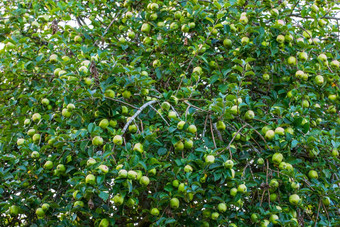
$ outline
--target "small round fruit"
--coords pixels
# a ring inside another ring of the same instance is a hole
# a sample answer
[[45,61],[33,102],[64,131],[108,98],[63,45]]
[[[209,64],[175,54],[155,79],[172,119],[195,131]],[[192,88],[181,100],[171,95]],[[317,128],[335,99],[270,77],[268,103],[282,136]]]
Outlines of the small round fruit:
[[99,146],[103,145],[103,138],[99,136],[95,136],[92,140],[92,144],[95,146]]
[[101,170],[104,174],[108,173],[109,169],[106,165],[99,165],[98,169]]
[[289,197],[289,201],[292,205],[296,205],[300,203],[301,199],[300,198],[297,194],[294,194]]
[[222,121],[218,121],[216,124],[217,129],[220,131],[224,131],[226,128],[226,126],[224,122]]
[[193,171],[193,169],[190,165],[186,165],[184,168],[184,171],[187,173],[189,173]]
[[282,162],[283,158],[283,155],[280,153],[276,153],[272,156],[272,160],[274,164],[278,165]]
[[160,212],[159,211],[157,208],[152,208],[150,213],[154,216],[158,216]]
[[193,146],[193,141],[190,139],[186,139],[184,143],[185,150],[186,149],[191,149]]
[[227,168],[232,169],[234,165],[233,161],[232,160],[228,160],[224,162],[224,166]]
[[40,121],[41,117],[42,116],[38,113],[36,113],[32,115],[32,120],[35,122]]
[[276,214],[272,214],[270,217],[269,221],[274,224],[277,224],[279,222],[277,221],[279,218]]
[[281,136],[285,134],[285,130],[281,127],[277,127],[275,130],[275,134],[281,135]]
[[315,83],[320,86],[324,83],[324,77],[320,75],[317,75],[315,78]]
[[179,206],[179,200],[176,198],[172,198],[170,201],[170,207],[174,209],[177,209]]
[[292,56],[291,55],[288,59],[288,64],[291,65],[296,65],[296,58]]
[[20,138],[20,139],[17,140],[17,145],[20,146],[24,144],[25,143],[25,139]]
[[329,206],[331,202],[329,197],[323,197],[322,201],[325,206]]
[[263,165],[264,163],[264,159],[263,158],[259,158],[257,161],[258,166],[259,165]]
[[100,121],[99,126],[100,127],[104,129],[106,129],[109,125],[109,121],[106,119],[104,119]]
[[172,111],[169,111],[168,116],[171,120],[172,119],[176,118],[177,114],[176,116],[176,112]]
[[89,184],[94,185],[95,183],[96,178],[95,177],[93,174],[88,174],[85,179],[86,184]]
[[265,138],[269,140],[272,140],[275,136],[275,132],[272,130],[268,130],[265,134]]
[[45,203],[42,205],[42,209],[45,211],[47,211],[49,209],[50,205],[47,203]]
[[238,191],[238,189],[236,188],[232,188],[230,191],[230,195],[234,197],[235,197]]
[[45,168],[43,169],[49,170],[53,168],[53,162],[51,161],[46,161],[43,167]]
[[195,125],[190,125],[187,130],[191,133],[195,134],[197,131],[197,129]]
[[139,153],[143,153],[144,152],[143,145],[140,143],[136,143],[134,146],[133,150],[139,152]]
[[245,184],[242,184],[238,186],[237,191],[241,193],[245,193],[247,190],[247,188]]
[[248,110],[245,115],[245,119],[247,120],[251,120],[254,119],[255,115],[255,114],[252,110]]
[[118,135],[116,135],[115,137],[114,135],[113,142],[114,144],[118,145],[122,145],[123,144],[123,140],[122,136]]
[[219,202],[218,207],[219,212],[225,212],[227,209],[227,207],[225,203],[220,203]]
[[36,215],[39,217],[43,217],[45,214],[44,210],[41,208],[37,208],[36,211]]
[[40,156],[39,152],[35,151],[34,150],[31,154],[31,158],[32,158],[36,159],[40,157]]
[[12,216],[17,216],[19,213],[20,208],[18,206],[14,205],[12,205],[9,209],[9,214]]
[[318,173],[314,170],[310,170],[308,173],[308,177],[311,179],[318,179]]
[[185,124],[185,121],[180,121],[179,123],[178,121],[177,128],[180,130],[182,130]]
[[175,150],[179,150],[180,151],[184,149],[184,145],[182,141],[178,141],[174,144]]
[[141,185],[146,186],[150,183],[150,179],[146,176],[142,176],[140,179],[140,181],[139,181]]
[[119,194],[118,194],[114,196],[113,199],[114,204],[118,206],[122,205],[124,202],[124,198]]
[[110,224],[108,219],[105,218],[101,220],[99,224],[99,227],[109,227],[109,223]]
[[208,164],[213,164],[215,161],[215,157],[212,155],[207,155],[205,159],[205,162]]
[[211,219],[216,220],[218,219],[219,215],[219,213],[217,212],[213,212],[211,215]]

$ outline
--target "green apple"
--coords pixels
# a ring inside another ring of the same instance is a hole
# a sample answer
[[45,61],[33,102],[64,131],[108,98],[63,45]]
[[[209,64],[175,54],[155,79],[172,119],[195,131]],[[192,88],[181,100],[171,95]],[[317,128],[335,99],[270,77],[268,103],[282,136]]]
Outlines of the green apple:
[[247,190],[247,188],[245,184],[242,184],[238,186],[237,191],[241,193],[245,193]]
[[185,192],[185,184],[184,183],[180,183],[178,187],[178,191],[181,192]]
[[179,26],[177,22],[172,22],[170,25],[170,29],[172,30],[176,30],[180,27]]
[[331,153],[333,157],[335,157],[339,156],[339,151],[337,149],[333,149]]
[[291,55],[288,59],[288,64],[291,65],[296,65],[296,58],[292,56]]
[[239,22],[243,24],[244,25],[248,23],[248,19],[246,15],[244,14],[242,15],[241,16],[239,20]]
[[193,146],[193,141],[190,139],[186,139],[184,143],[184,148],[187,149],[191,149]]
[[25,119],[24,124],[25,125],[29,125],[31,122],[31,120],[29,119]]
[[170,201],[170,207],[174,209],[177,209],[179,206],[179,200],[176,198],[172,198]]
[[292,182],[291,185],[292,188],[295,189],[295,190],[300,188],[300,184],[297,182]]
[[89,166],[93,165],[97,163],[95,159],[93,158],[89,158],[87,161],[87,166]]
[[36,113],[32,115],[32,120],[35,122],[40,121],[41,117],[42,116],[38,113]]
[[340,64],[338,60],[333,60],[330,64],[330,66],[334,68],[338,68],[339,69],[340,68]]
[[106,119],[104,119],[100,121],[99,126],[100,127],[104,129],[106,129],[109,125],[109,121]]
[[172,119],[176,118],[177,114],[176,116],[176,112],[172,111],[169,111],[168,116],[171,120]]
[[232,41],[230,39],[226,38],[225,40],[224,38],[223,44],[225,47],[230,48],[232,45]]
[[278,43],[284,43],[285,41],[285,37],[282,35],[278,35],[276,39]]
[[280,153],[276,153],[272,156],[272,160],[274,164],[279,165],[283,160],[283,155]]
[[114,135],[113,142],[114,144],[118,145],[122,145],[123,144],[123,140],[122,136],[118,135],[116,135],[115,137]]
[[308,30],[304,30],[302,36],[303,34],[303,37],[307,39],[311,39],[313,34],[312,35],[312,31]]
[[41,135],[39,134],[34,134],[32,138],[33,142],[39,142],[41,137]]
[[103,141],[104,142],[102,137],[98,136],[95,136],[92,140],[92,145],[96,146],[100,146],[103,145]]
[[24,144],[25,143],[25,139],[21,138],[17,140],[17,145],[20,146]]
[[50,205],[47,203],[45,203],[42,205],[42,209],[45,211],[47,211],[49,209]]
[[232,169],[234,165],[234,162],[232,160],[228,160],[224,162],[224,166],[227,168]]
[[277,194],[275,193],[271,193],[270,196],[270,201],[273,202],[277,200]]
[[84,78],[84,80],[85,84],[89,86],[93,84],[93,79],[88,77],[86,78]]
[[175,150],[183,150],[184,149],[184,145],[182,141],[178,141],[174,144]]
[[152,170],[151,168],[148,172],[149,174],[153,176],[156,175],[157,171],[154,167]]
[[308,54],[305,52],[300,52],[298,55],[299,59],[302,61],[306,61],[308,58]]
[[310,170],[308,173],[308,177],[311,179],[318,179],[318,173],[314,170]]
[[270,187],[273,188],[278,188],[279,187],[279,183],[276,179],[272,179],[269,184]]
[[266,227],[270,224],[269,220],[265,219],[262,221],[261,220],[260,227]]
[[135,199],[131,198],[129,198],[126,203],[127,206],[131,208],[133,208],[136,203]]
[[150,179],[146,176],[142,176],[139,181],[140,184],[144,186],[145,186],[149,185],[150,181]]
[[20,208],[18,206],[14,205],[10,206],[9,210],[9,214],[12,216],[17,216],[19,214]]
[[329,197],[325,197],[327,196],[323,197],[322,201],[325,206],[329,206],[331,202]]
[[294,129],[290,127],[289,127],[285,129],[285,132],[290,134],[293,135],[294,135]]
[[108,173],[109,169],[106,165],[99,165],[98,169],[100,169],[104,174]]
[[68,109],[64,108],[62,111],[62,116],[66,117],[64,118],[69,118],[72,114],[71,113]]
[[295,74],[296,77],[299,78],[303,78],[305,74],[302,70],[298,70]]
[[128,173],[125,169],[121,169],[118,173],[118,177],[121,178],[127,178]]
[[263,158],[259,158],[257,161],[258,166],[259,165],[263,165],[264,163],[264,159]]
[[86,66],[82,66],[79,68],[79,72],[81,72],[85,74],[89,73],[88,72],[88,68]]
[[113,199],[114,204],[118,206],[122,205],[124,202],[124,198],[119,194],[118,194],[114,196]]
[[31,130],[30,128],[27,132],[28,137],[29,136],[34,136],[32,135],[36,134],[36,130],[32,128]]
[[31,154],[31,158],[32,158],[36,159],[40,157],[40,156],[39,152],[35,151],[34,150]]
[[82,42],[82,37],[78,35],[74,37],[74,42]]
[[136,143],[133,148],[134,151],[138,151],[139,153],[143,153],[144,152],[143,145],[140,143]]
[[281,127],[277,127],[275,130],[275,134],[281,135],[281,136],[285,134],[285,130]]
[[153,61],[153,67],[156,68],[161,66],[161,64],[160,60],[157,59]]
[[315,13],[319,12],[319,7],[315,4],[313,4],[311,8],[311,10]]
[[272,130],[268,130],[265,134],[265,138],[269,140],[272,140],[275,136],[275,132]]
[[193,69],[193,74],[202,75],[203,73],[203,69],[200,67],[198,66]]
[[218,207],[219,212],[225,212],[227,209],[227,207],[225,203],[220,203],[219,202]]
[[315,83],[320,86],[324,83],[324,77],[320,75],[317,75],[315,78]]
[[45,168],[43,169],[49,170],[53,168],[53,162],[51,161],[46,161],[43,167]]
[[322,62],[327,62],[327,56],[325,54],[322,54],[318,55],[317,59],[318,57],[318,61],[319,60]]
[[57,62],[58,56],[56,54],[52,54],[51,56],[50,54],[49,61],[54,63]]
[[132,95],[132,93],[130,91],[126,90],[122,93],[122,95],[125,99],[129,99]]
[[135,180],[137,179],[137,175],[138,175],[136,171],[132,170],[129,170],[127,175],[128,179]]
[[182,130],[186,122],[184,121],[180,121],[179,123],[178,121],[177,128],[180,130]]
[[311,105],[309,103],[308,100],[303,100],[302,103],[302,107],[307,108]]
[[251,218],[252,222],[254,223],[258,223],[259,219],[259,215],[255,213],[252,213]]
[[89,184],[94,185],[95,183],[96,177],[92,174],[88,174],[85,179],[86,184]]
[[186,173],[191,172],[193,172],[193,168],[189,165],[186,165],[184,168],[184,170]]
[[150,212],[153,216],[158,216],[160,212],[159,211],[157,208],[152,208]]
[[329,100],[334,101],[337,99],[337,95],[333,94],[330,94],[328,97]]
[[127,34],[130,39],[134,39],[136,35],[133,31],[129,31],[131,32],[127,32],[129,33]]
[[115,98],[115,92],[113,90],[109,89],[105,91],[104,96],[107,97],[111,98]]
[[49,105],[50,102],[49,101],[47,98],[43,98],[45,99],[42,99],[41,103],[44,105]]
[[211,215],[211,219],[213,220],[217,220],[219,216],[219,213],[217,212],[213,212]]
[[99,224],[99,227],[109,227],[110,224],[108,219],[105,218],[101,220]]
[[46,215],[45,214],[45,213],[43,209],[41,208],[37,208],[35,214],[36,212],[36,215],[40,218]]
[[188,132],[195,134],[197,131],[197,129],[195,125],[189,125],[188,130],[187,128]]
[[270,79],[270,75],[266,73],[267,74],[263,74],[263,77],[262,75],[263,80],[268,81]]
[[285,41],[289,42],[289,43],[293,41],[294,38],[292,34],[288,33],[285,35]]
[[56,171],[59,173],[65,173],[66,169],[64,165],[63,164],[59,164],[58,166],[57,164]]
[[290,194],[289,200],[290,204],[295,205],[299,204],[301,201],[300,197],[296,194],[292,194],[291,196]]
[[275,214],[272,214],[269,219],[269,221],[275,225],[276,224],[278,224],[279,217]]
[[241,42],[243,45],[247,45],[249,42],[249,38],[247,37],[242,37]]
[[178,188],[179,186],[179,181],[177,180],[173,180],[172,183],[173,187]]
[[238,189],[236,188],[232,188],[230,191],[230,195],[234,197],[235,197],[238,191]]
[[245,114],[245,118],[246,120],[250,120],[254,119],[255,115],[255,114],[252,110],[248,110]]
[[226,126],[224,122],[222,121],[218,121],[216,124],[217,129],[220,131],[224,131],[226,128]]
[[183,26],[182,24],[181,30],[182,32],[187,33],[188,33],[190,29],[189,25],[185,24]]
[[169,102],[164,102],[161,104],[161,108],[164,110],[169,111],[171,106]]
[[215,161],[215,157],[212,155],[207,155],[205,158],[205,163],[209,164],[213,164]]

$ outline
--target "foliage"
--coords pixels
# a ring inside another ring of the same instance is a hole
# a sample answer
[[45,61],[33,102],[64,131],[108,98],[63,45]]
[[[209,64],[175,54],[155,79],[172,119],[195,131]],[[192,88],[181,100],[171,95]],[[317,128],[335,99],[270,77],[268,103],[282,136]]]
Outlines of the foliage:
[[50,226],[55,224],[69,226],[254,226],[336,226],[340,225],[339,197],[340,193],[339,166],[340,129],[339,106],[339,18],[334,17],[340,8],[332,1],[217,0],[151,1],[142,0],[40,1],[12,1],[1,1],[0,41],[3,45],[0,54],[0,226]]

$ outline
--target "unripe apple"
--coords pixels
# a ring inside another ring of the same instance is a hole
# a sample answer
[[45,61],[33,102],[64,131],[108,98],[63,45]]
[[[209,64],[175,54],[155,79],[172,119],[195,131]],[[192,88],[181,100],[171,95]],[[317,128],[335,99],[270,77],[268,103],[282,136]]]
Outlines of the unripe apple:
[[246,120],[250,120],[254,119],[255,115],[255,114],[252,110],[248,110],[245,114],[245,118]]
[[177,179],[175,181],[174,179],[172,183],[173,187],[178,188],[179,186],[179,182]]
[[270,187],[273,188],[278,188],[279,187],[279,183],[276,179],[272,179],[269,184]]
[[82,37],[78,35],[74,37],[74,42],[82,42]]
[[10,206],[9,210],[9,214],[12,216],[17,216],[19,214],[20,208],[18,206],[14,205]]
[[42,116],[38,113],[36,113],[32,115],[32,120],[35,122],[40,121],[41,117]]
[[45,203],[42,205],[42,209],[45,211],[47,211],[49,209],[50,205],[47,203]]
[[164,110],[169,111],[171,106],[169,102],[164,102],[161,104],[161,108]]
[[193,69],[193,74],[202,75],[203,73],[203,69],[200,67],[198,66]]
[[320,86],[324,83],[324,79],[323,76],[319,75],[318,74],[315,78],[315,83]]
[[37,208],[35,214],[36,212],[36,215],[40,218],[46,215],[45,214],[45,213],[43,209],[41,208]]
[[276,224],[278,224],[279,217],[275,214],[272,214],[270,217],[269,221],[275,225]]
[[79,68],[79,72],[81,72],[85,74],[88,73],[88,68],[86,66],[82,66]]
[[99,165],[98,169],[100,169],[104,174],[108,173],[109,169],[106,165]]
[[329,99],[333,101],[337,99],[337,95],[331,94],[328,96]]
[[258,223],[259,219],[258,214],[254,213],[251,215],[251,219],[253,223]]
[[246,15],[242,15],[239,20],[239,22],[243,24],[244,25],[248,23],[248,19]]
[[57,60],[58,56],[56,54],[52,54],[51,56],[50,54],[49,61],[52,62],[57,62]]
[[197,129],[195,125],[190,125],[187,130],[188,130],[188,132],[195,134],[197,131]]
[[278,43],[284,43],[285,41],[285,37],[282,35],[278,35],[276,39]]
[[144,146],[140,143],[136,143],[134,146],[133,150],[136,151],[140,152],[138,153],[143,153],[144,152],[143,147]]
[[25,143],[25,139],[21,138],[17,140],[17,145],[20,146],[24,144]]
[[330,66],[334,68],[338,68],[339,70],[340,64],[338,60],[333,60],[330,64]]
[[64,173],[66,170],[65,166],[63,164],[59,164],[58,166],[57,164],[56,171],[59,173]]
[[191,172],[193,172],[193,168],[189,165],[186,165],[184,168],[184,170],[186,173]]
[[227,207],[225,203],[220,203],[219,202],[218,207],[219,212],[225,212],[227,209]]
[[69,118],[71,116],[71,112],[67,109],[65,107],[62,111],[62,116],[66,117],[64,118]]
[[224,122],[222,121],[218,121],[216,124],[217,129],[220,131],[224,131],[226,128],[226,126]]
[[179,206],[179,200],[176,198],[172,198],[170,201],[170,207],[174,209],[177,209]]
[[177,22],[172,22],[170,25],[170,29],[172,30],[176,30],[180,27],[179,26]]
[[153,61],[153,67],[156,68],[161,66],[161,62],[157,59]]
[[335,106],[333,105],[332,105],[328,107],[327,111],[330,113],[336,113],[337,110]]
[[87,161],[87,166],[89,166],[93,165],[97,163],[95,159],[93,158],[89,158]]
[[270,79],[270,75],[268,74],[263,74],[262,78],[266,81],[268,81]]
[[99,224],[99,227],[109,227],[110,224],[108,219],[105,218],[101,220]]
[[144,186],[147,186],[150,182],[149,178],[146,176],[142,176],[140,179],[139,183]]
[[150,212],[153,216],[158,216],[160,212],[159,211],[157,208],[152,208]]
[[92,140],[92,145],[96,146],[100,146],[103,145],[103,138],[99,136],[95,136]]
[[232,45],[232,41],[230,39],[226,39],[223,41],[223,45],[228,48],[230,48]]
[[136,35],[133,31],[129,31],[131,32],[127,32],[129,33],[127,34],[130,39],[134,39]]
[[331,153],[333,157],[335,157],[339,156],[339,151],[337,149],[333,149]]
[[106,119],[104,119],[100,121],[99,126],[100,127],[104,129],[106,129],[109,125],[109,121]]
[[24,124],[25,125],[29,125],[31,122],[31,120],[29,119],[25,119]]
[[296,58],[292,56],[291,55],[288,59],[288,64],[291,65],[296,65]]
[[122,145],[123,144],[123,140],[122,136],[118,135],[116,135],[115,137],[114,135],[113,142],[114,144],[118,145]]
[[211,215],[211,219],[213,220],[217,220],[219,216],[219,213],[217,212],[213,212]]
[[259,158],[257,161],[258,166],[259,165],[263,165],[264,163],[264,159],[263,158]]
[[185,184],[184,183],[180,183],[178,187],[178,191],[181,192],[185,192]]
[[40,134],[34,134],[32,138],[33,142],[38,142],[40,140],[41,136]]
[[31,158],[32,158],[36,159],[40,157],[40,156],[39,152],[35,151],[34,150],[31,154]]
[[299,189],[300,188],[300,184],[296,182],[292,182],[291,185],[292,188],[295,189]]
[[232,160],[228,160],[224,162],[224,166],[227,168],[232,169],[234,165],[233,161]]
[[317,57],[320,61],[325,62],[327,61],[327,56],[325,54],[321,54]]
[[85,179],[86,184],[90,184],[94,185],[95,183],[96,178],[95,177],[93,174],[88,174]]
[[207,155],[205,158],[205,162],[208,164],[213,164],[215,161],[215,157],[212,155]]
[[127,178],[127,176],[128,172],[124,169],[121,169],[118,173],[118,177],[121,178]]
[[277,127],[275,130],[275,134],[282,135],[280,136],[284,135],[285,132],[283,128],[281,127]]
[[276,153],[272,156],[272,160],[274,164],[279,165],[283,160],[283,155],[280,153]]
[[151,28],[150,24],[144,23],[141,28],[141,31],[145,33],[149,33],[151,29]]
[[241,193],[245,193],[247,190],[247,188],[245,184],[242,184],[238,186],[237,191]]
[[129,131],[129,132],[133,133],[137,132],[137,126],[134,124],[132,124],[128,127]]
[[310,170],[308,173],[308,177],[311,179],[318,179],[318,173],[314,170]]
[[305,52],[300,52],[298,55],[299,59],[302,61],[306,61],[308,58],[308,54]]
[[45,168],[43,169],[49,170],[53,168],[53,162],[51,161],[46,161],[43,167]]
[[325,206],[329,206],[331,201],[330,202],[330,198],[328,197],[323,197],[322,201]]
[[168,116],[171,120],[172,119],[176,118],[177,114],[176,116],[176,112],[172,111],[169,111]]
[[184,147],[187,149],[191,149],[193,146],[193,141],[190,139],[186,139],[184,143]]
[[277,200],[277,194],[275,193],[271,193],[270,196],[270,201],[273,202]]
[[307,39],[313,38],[312,37],[312,31],[308,30],[303,31],[303,34],[302,35]]
[[241,43],[244,45],[248,44],[249,42],[249,38],[248,37],[244,37],[241,39]]
[[301,200],[299,196],[296,194],[292,194],[289,198],[289,202],[293,205],[295,205],[299,204]]
[[313,4],[311,8],[314,13],[317,13],[319,11],[319,7],[315,4]]
[[307,108],[311,105],[309,103],[308,100],[303,100],[302,103],[302,107]]
[[127,175],[128,179],[135,180],[137,179],[137,172],[132,170],[129,170]]
[[234,197],[235,197],[238,191],[238,189],[236,188],[232,188],[230,191],[230,195]]
[[187,33],[189,32],[190,28],[187,24],[183,24],[185,25],[182,25],[181,30],[182,32]]
[[152,170],[151,168],[148,172],[149,174],[153,176],[156,175],[157,171],[154,167]]
[[275,132],[272,130],[268,130],[265,134],[265,138],[269,140],[272,140],[275,136]]
[[269,220],[265,219],[262,221],[261,220],[260,227],[266,227],[270,224]]
[[305,73],[301,70],[298,70],[295,74],[296,77],[298,78],[302,78],[303,77]]
[[119,194],[118,194],[114,196],[113,199],[114,204],[118,206],[122,205],[124,202],[124,198]]
[[185,121],[180,121],[179,123],[178,121],[177,128],[180,130],[182,130],[185,124]]
[[288,33],[285,35],[285,41],[290,42],[292,42],[294,38],[292,34]]

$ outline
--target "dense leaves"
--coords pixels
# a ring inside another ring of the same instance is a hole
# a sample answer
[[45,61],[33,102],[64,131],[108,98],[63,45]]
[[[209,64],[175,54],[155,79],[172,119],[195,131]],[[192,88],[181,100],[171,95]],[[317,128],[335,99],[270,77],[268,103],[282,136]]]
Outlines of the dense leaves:
[[0,79],[0,226],[48,226],[57,224],[63,226],[297,226],[340,226],[339,188],[340,184],[339,157],[340,138],[339,61],[339,6],[333,1],[210,0],[168,1],[95,0],[89,1],[5,1],[0,2]]

